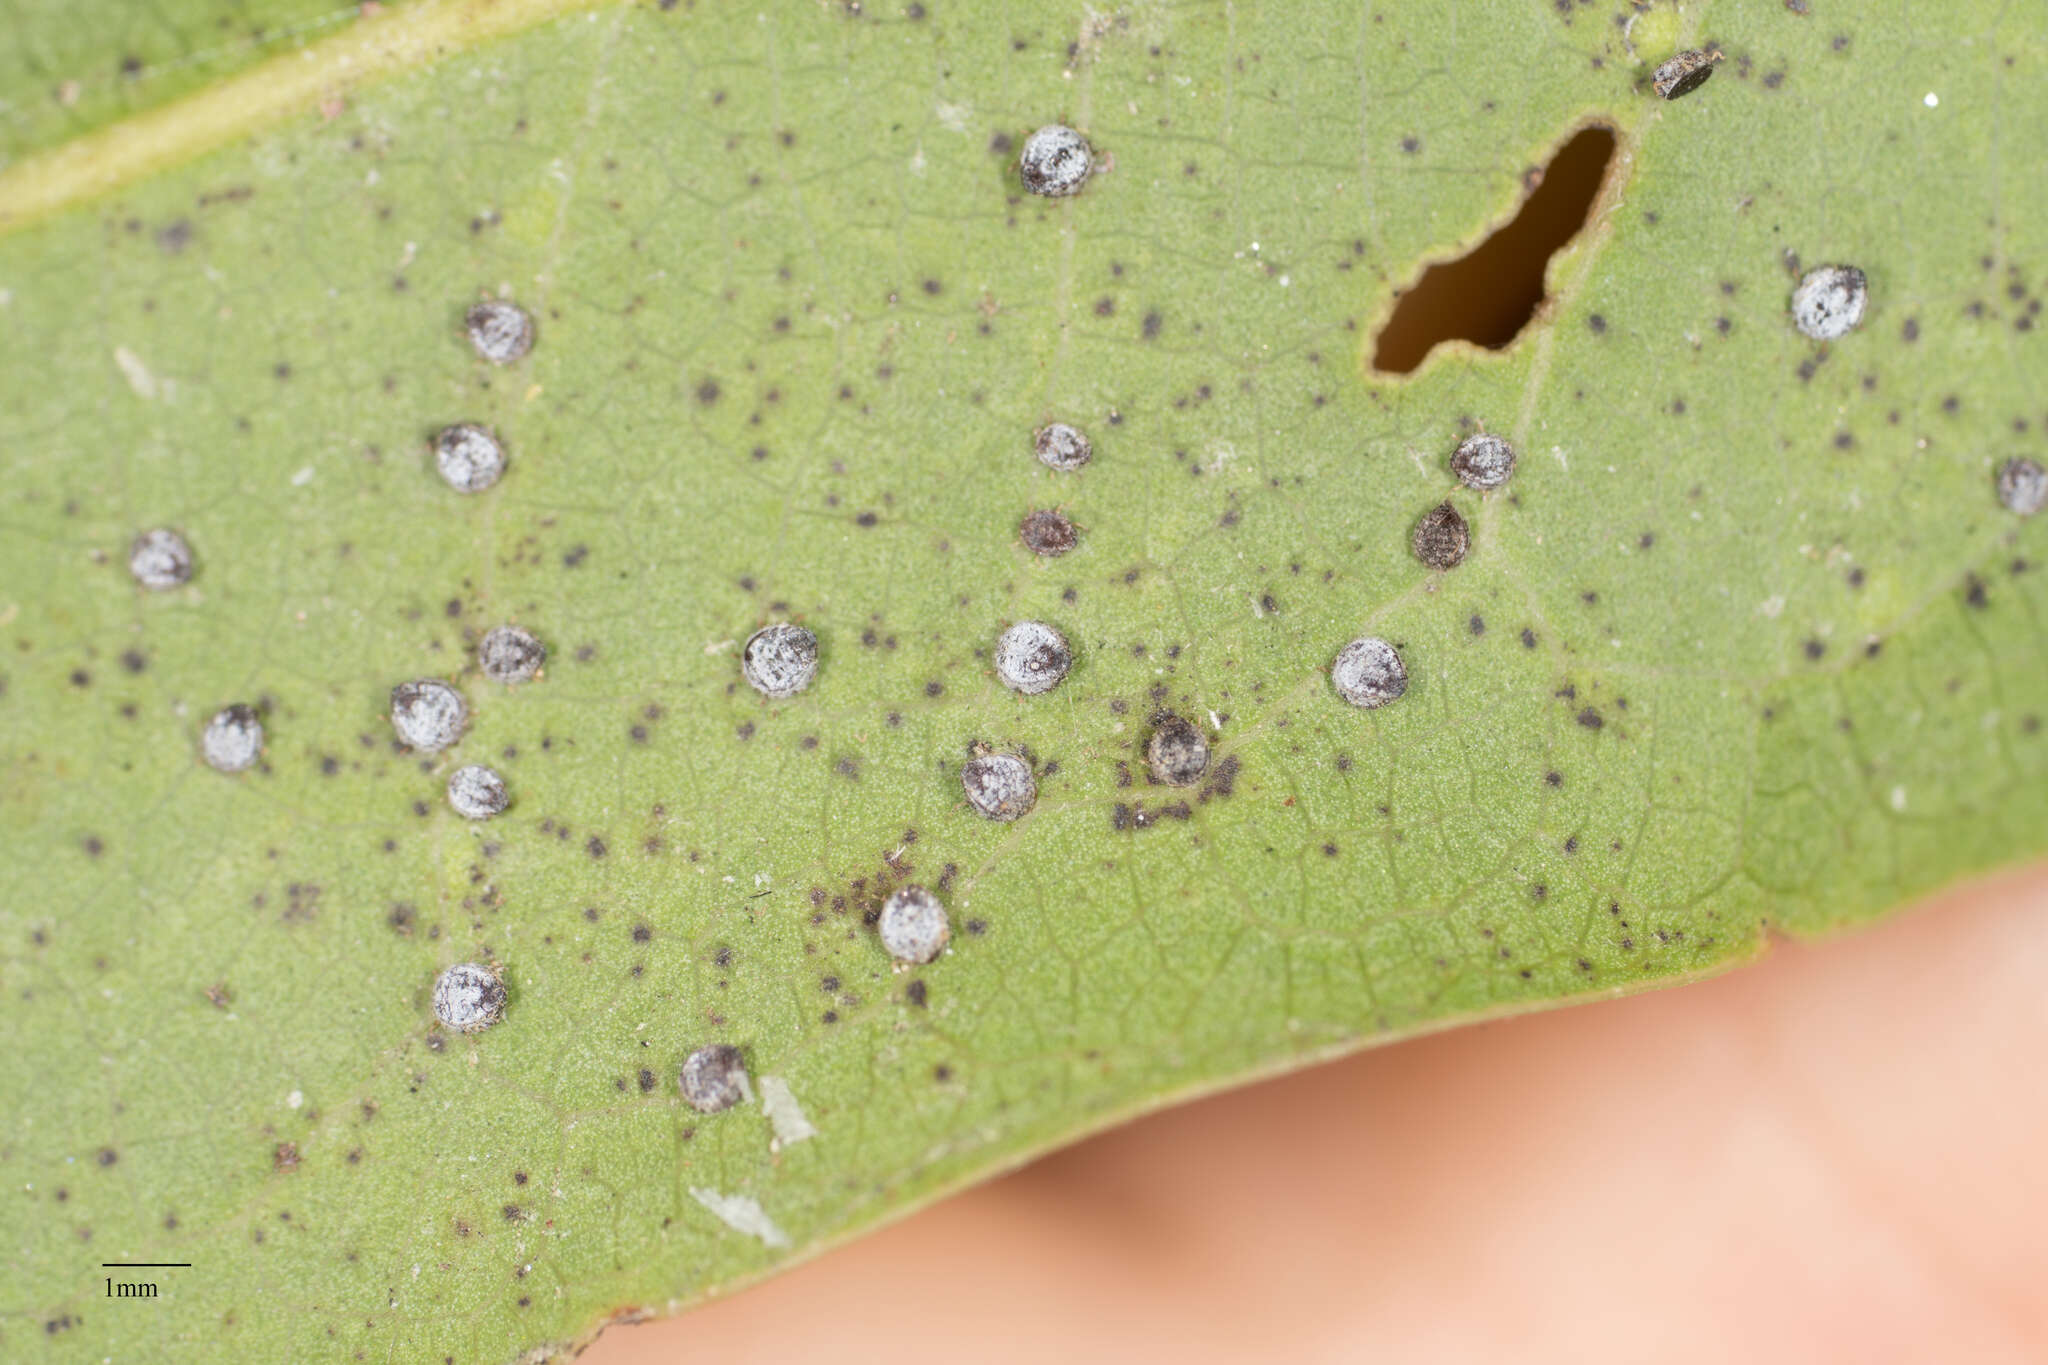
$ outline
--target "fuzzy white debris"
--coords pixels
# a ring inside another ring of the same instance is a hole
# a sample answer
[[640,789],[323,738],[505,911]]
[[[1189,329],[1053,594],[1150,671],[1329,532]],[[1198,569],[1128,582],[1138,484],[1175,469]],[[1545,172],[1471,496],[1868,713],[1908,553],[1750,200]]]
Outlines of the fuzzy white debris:
[[114,361],[136,396],[146,401],[153,400],[159,395],[157,381],[146,365],[135,353],[124,346],[115,347],[113,355]]
[[817,1136],[818,1131],[805,1114],[788,1083],[779,1076],[765,1075],[758,1080],[762,1106],[773,1127],[777,1143],[786,1146]]
[[734,1231],[755,1237],[771,1248],[787,1248],[791,1242],[752,1196],[726,1195],[708,1188],[691,1187],[690,1194],[701,1205]]

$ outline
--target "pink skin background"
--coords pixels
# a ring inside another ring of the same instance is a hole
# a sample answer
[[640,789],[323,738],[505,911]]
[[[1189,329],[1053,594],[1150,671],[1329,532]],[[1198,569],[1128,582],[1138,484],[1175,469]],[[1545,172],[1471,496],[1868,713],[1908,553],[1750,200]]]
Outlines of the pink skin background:
[[2048,865],[1958,889],[1866,932],[1818,944],[1781,944],[1761,963],[1688,987],[1469,1028],[1391,1046],[1168,1111],[1074,1146],[739,1294],[676,1319],[607,1331],[582,1365],[664,1362],[1176,1362],[1755,1362],[2048,1362]]

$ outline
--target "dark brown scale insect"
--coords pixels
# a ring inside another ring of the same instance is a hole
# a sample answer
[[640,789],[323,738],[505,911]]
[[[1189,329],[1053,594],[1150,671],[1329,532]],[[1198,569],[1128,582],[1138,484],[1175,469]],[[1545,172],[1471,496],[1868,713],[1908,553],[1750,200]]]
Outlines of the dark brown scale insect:
[[1470,544],[1469,528],[1464,518],[1449,502],[1444,502],[1425,515],[1418,523],[1413,534],[1412,545],[1416,558],[1432,569],[1447,570],[1456,566],[1466,557]]

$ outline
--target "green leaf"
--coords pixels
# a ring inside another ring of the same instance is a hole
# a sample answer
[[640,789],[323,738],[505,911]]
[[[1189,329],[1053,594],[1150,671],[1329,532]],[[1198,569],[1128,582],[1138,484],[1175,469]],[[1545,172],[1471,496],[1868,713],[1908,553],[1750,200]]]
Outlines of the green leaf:
[[[2027,157],[2048,122],[2048,44],[2020,8],[1970,0],[1939,15],[1720,0],[1625,23],[1626,9],[1411,3],[1361,13],[1280,5],[918,7],[394,4],[288,56],[255,39],[150,113],[24,114],[66,70],[115,71],[128,44],[38,9],[0,73],[13,164],[0,173],[0,909],[8,1358],[505,1360],[572,1348],[616,1314],[673,1311],[1088,1130],[1200,1090],[1449,1023],[1686,980],[2048,847],[2044,535],[1994,494],[2006,459],[2043,456],[2038,308],[2048,222]],[[1590,120],[1618,131],[1618,163],[1591,226],[1553,260],[1543,314],[1502,353],[1447,347],[1405,381],[1371,372],[1372,339],[1395,291],[1508,216],[1554,144]],[[1871,298],[1860,328],[1823,346],[1791,326],[1789,258],[1860,266]],[[766,702],[740,680],[739,643],[785,618],[816,632],[822,660],[808,691]],[[934,889],[953,923],[944,957],[898,970],[867,921],[902,882]],[[1103,164],[1073,199],[1024,195],[1015,148],[1056,119],[1085,131]],[[469,699],[467,734],[438,756],[396,748],[389,690],[449,678]],[[1030,757],[1037,804],[1014,824],[974,814],[959,775],[974,742]],[[497,963],[510,990],[502,1022],[468,1037],[433,1022],[436,973],[462,961]],[[1072,675],[1037,697],[995,681],[997,634],[1037,618],[1073,643]],[[495,487],[464,497],[437,478],[429,440],[455,421],[494,428],[511,461]],[[1332,690],[1333,656],[1365,632],[1400,646],[1407,694],[1368,712]],[[313,23],[319,7],[192,2],[143,57],[169,63],[221,23]],[[684,1106],[678,1068],[708,1043],[739,1047],[754,1098],[717,1115]],[[537,319],[532,353],[501,369],[469,348],[464,309],[502,293]],[[1144,747],[1164,711],[1204,732],[1212,767],[1194,788],[1149,786]],[[224,775],[200,761],[201,729],[230,702],[258,707],[267,742],[253,770]],[[510,621],[547,643],[544,674],[508,688],[477,671],[478,637]],[[1449,453],[1478,427],[1520,448],[1513,482],[1484,497],[1456,487]],[[161,525],[191,544],[191,582],[152,593],[127,574],[130,540]],[[1471,524],[1470,557],[1441,573],[1415,561],[1411,530],[1446,497]],[[1649,93],[1649,67],[1682,45],[1725,54],[1707,85],[1671,103]],[[511,809],[472,825],[442,795],[462,763],[503,773]],[[1093,437],[1089,466],[1058,474],[1032,458],[1033,429],[1057,418]],[[1041,560],[1017,528],[1047,507],[1079,526],[1077,549]],[[157,1283],[151,1303],[109,1300],[105,1279]]]

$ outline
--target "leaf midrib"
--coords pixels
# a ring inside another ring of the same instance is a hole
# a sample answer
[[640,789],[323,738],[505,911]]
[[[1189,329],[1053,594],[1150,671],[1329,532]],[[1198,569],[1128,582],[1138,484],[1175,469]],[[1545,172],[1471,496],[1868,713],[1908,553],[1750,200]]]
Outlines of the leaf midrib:
[[284,118],[310,111],[342,92],[447,57],[453,53],[571,13],[617,4],[621,0],[418,0],[401,8],[364,15],[342,32],[304,48],[275,56],[215,85],[27,157],[0,172],[0,236],[190,160]]

